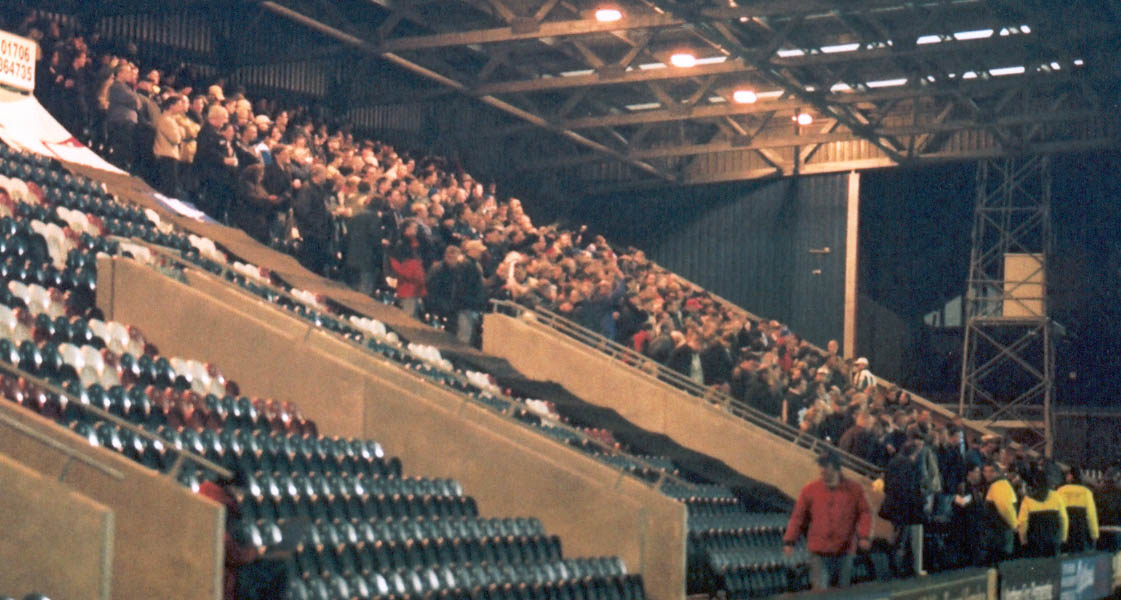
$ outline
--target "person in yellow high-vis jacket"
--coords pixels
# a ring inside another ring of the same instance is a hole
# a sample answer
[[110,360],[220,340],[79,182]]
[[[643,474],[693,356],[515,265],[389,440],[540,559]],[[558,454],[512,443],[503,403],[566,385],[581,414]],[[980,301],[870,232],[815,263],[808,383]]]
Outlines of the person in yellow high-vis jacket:
[[1066,483],[1056,490],[1066,504],[1070,525],[1068,538],[1063,548],[1064,552],[1082,552],[1094,549],[1099,538],[1099,527],[1097,510],[1093,492],[1083,484],[1081,469],[1077,466],[1072,466],[1065,475]]

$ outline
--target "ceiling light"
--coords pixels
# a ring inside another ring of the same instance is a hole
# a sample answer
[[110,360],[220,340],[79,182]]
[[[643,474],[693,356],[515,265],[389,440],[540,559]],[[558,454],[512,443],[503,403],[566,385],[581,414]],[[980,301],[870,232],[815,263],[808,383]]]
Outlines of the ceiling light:
[[758,100],[758,96],[753,90],[747,89],[738,89],[733,92],[733,99],[736,103],[743,104],[749,104],[754,103]]
[[622,12],[618,8],[610,7],[605,7],[595,10],[595,19],[600,22],[613,22],[621,20],[622,16]]
[[813,116],[806,112],[801,112],[792,117],[792,118],[798,125],[805,126],[811,125],[813,122]]
[[681,52],[673,54],[670,58],[670,63],[675,66],[685,68],[696,66],[696,58],[694,54]]

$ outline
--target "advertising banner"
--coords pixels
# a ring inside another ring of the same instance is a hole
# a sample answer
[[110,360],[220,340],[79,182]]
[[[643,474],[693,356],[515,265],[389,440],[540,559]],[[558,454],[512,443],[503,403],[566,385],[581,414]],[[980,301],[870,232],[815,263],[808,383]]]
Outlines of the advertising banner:
[[919,579],[919,584],[910,589],[901,589],[892,595],[892,600],[988,600],[990,569],[975,569],[967,571],[959,571],[941,576],[933,576]]
[[1095,600],[1109,596],[1112,591],[1113,578],[1112,573],[1112,556],[1104,553],[1077,556],[1063,559],[1061,565],[1060,600]]
[[24,91],[30,92],[34,90],[35,78],[35,69],[37,58],[38,46],[35,41],[0,30],[0,84]]
[[1005,600],[1058,600],[1060,590],[1060,568],[1058,559],[1021,559],[1001,563],[998,567],[1000,578],[1000,599]]

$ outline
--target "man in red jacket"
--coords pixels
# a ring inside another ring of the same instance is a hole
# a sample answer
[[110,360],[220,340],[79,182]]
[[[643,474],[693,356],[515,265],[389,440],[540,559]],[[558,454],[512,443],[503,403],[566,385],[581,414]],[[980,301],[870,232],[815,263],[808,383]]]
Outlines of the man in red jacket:
[[850,582],[855,549],[870,550],[871,512],[862,487],[857,483],[842,477],[839,456],[830,451],[818,458],[823,477],[808,484],[801,490],[784,536],[785,554],[792,555],[795,542],[805,533],[810,554],[811,583],[815,590],[822,590],[831,586],[846,587]]

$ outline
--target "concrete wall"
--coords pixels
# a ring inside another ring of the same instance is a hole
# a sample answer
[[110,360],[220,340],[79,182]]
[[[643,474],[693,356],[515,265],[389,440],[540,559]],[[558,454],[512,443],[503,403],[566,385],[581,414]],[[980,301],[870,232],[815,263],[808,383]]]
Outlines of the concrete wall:
[[86,497],[51,478],[42,476],[4,455],[0,455],[0,531],[4,532],[0,547],[0,590],[19,598],[34,591],[51,597],[91,600],[107,600],[110,596],[113,531],[113,512],[105,506]]
[[[672,387],[628,365],[611,363],[605,355],[543,325],[514,317],[492,313],[485,316],[483,327],[483,351],[506,359],[518,370],[530,377],[557,382],[585,401],[612,409],[633,423],[650,431],[667,435],[683,446],[721,460],[745,476],[770,484],[795,498],[804,485],[818,476],[819,471],[812,453],[729,414],[720,408]],[[880,496],[865,478],[853,475],[865,484],[874,509],[878,509]]]
[[[124,599],[144,598],[215,599],[221,596],[221,567],[223,559],[223,507],[195,494],[183,486],[112,451],[90,446],[87,441],[50,421],[10,402],[0,402],[0,453],[36,473],[112,511],[112,597]],[[54,576],[49,572],[71,562],[71,552],[89,553],[85,517],[75,519],[73,532],[44,563],[34,563],[44,580]],[[40,560],[14,544],[22,543],[5,528],[0,528],[0,545],[7,552],[19,552],[23,560]],[[57,514],[58,506],[44,505],[18,517],[22,519],[51,519]],[[98,467],[70,458],[73,452],[92,460]],[[45,438],[46,442],[18,430],[25,429]],[[59,598],[83,597],[58,594]]]
[[[390,454],[401,457],[408,473],[457,478],[487,516],[535,516],[564,540],[566,556],[619,555],[632,572],[642,572],[649,597],[658,600],[684,597],[685,508],[643,483],[524,426],[425,381],[402,368],[255,299],[200,272],[188,272],[189,286],[125,259],[99,262],[99,304],[109,318],[136,325],[165,353],[214,362],[246,392],[296,402],[323,434],[368,437],[379,440]],[[162,298],[158,306],[149,299]]]

